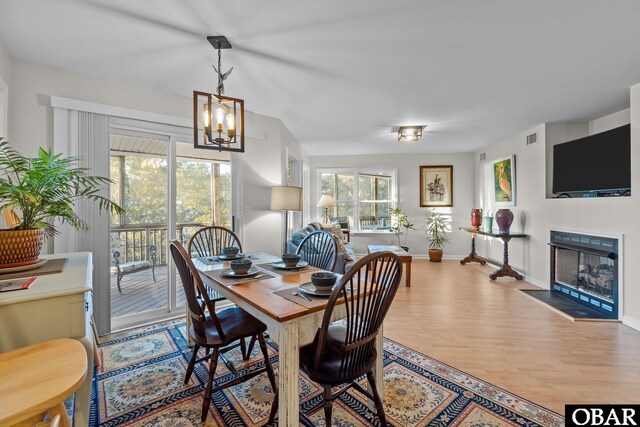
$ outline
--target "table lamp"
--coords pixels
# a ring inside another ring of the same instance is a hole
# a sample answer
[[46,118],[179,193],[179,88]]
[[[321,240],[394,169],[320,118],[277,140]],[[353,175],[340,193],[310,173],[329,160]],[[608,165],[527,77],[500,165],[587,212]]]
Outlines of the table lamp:
[[278,211],[285,211],[285,224],[284,235],[283,254],[287,252],[286,247],[288,235],[288,222],[289,212],[294,211],[302,211],[302,187],[286,186],[277,186],[271,188],[271,210]]
[[325,214],[324,221],[325,223],[329,223],[329,216],[328,212],[329,208],[332,208],[336,206],[336,203],[332,196],[328,195],[322,195],[316,207],[320,207],[325,209]]

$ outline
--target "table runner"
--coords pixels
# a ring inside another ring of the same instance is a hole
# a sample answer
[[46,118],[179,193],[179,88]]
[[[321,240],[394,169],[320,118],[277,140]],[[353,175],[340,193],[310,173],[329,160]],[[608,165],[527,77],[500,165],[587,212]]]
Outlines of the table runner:
[[318,297],[306,294],[303,294],[308,297],[312,301],[307,301],[302,297],[298,295],[294,296],[292,293],[294,292],[301,293],[296,287],[293,287],[273,292],[274,294],[293,302],[299,305],[309,308],[314,308],[320,306],[326,305],[326,304],[330,296],[324,297]]

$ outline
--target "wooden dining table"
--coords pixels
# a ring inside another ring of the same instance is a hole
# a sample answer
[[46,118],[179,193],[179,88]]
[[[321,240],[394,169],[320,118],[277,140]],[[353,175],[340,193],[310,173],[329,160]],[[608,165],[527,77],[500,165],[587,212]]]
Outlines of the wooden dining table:
[[[312,342],[317,331],[321,325],[328,298],[312,298],[312,304],[300,296],[291,295],[298,290],[298,286],[310,281],[310,274],[319,270],[312,267],[306,267],[296,271],[275,269],[271,265],[281,259],[264,253],[250,253],[250,259],[261,272],[252,280],[240,281],[236,284],[220,277],[220,270],[229,267],[227,262],[210,262],[194,258],[194,264],[201,274],[204,284],[222,295],[266,324],[271,338],[279,344],[279,356],[277,382],[279,395],[278,422],[280,426],[299,426],[300,391],[299,384],[299,352],[301,347]],[[376,339],[377,358],[374,373],[379,393],[383,396],[383,332],[381,328]],[[332,314],[333,321],[346,317],[345,305],[339,301]],[[369,402],[370,407],[374,408],[373,402]]]

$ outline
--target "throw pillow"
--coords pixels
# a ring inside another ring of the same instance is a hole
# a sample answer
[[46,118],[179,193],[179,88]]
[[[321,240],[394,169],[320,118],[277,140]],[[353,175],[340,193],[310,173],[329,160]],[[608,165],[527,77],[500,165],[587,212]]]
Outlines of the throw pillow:
[[353,259],[349,253],[346,249],[344,245],[346,241],[346,239],[343,233],[339,224],[332,223],[334,224],[320,224],[321,228],[331,234],[335,237],[337,241],[338,251],[343,253],[346,261],[353,261]]

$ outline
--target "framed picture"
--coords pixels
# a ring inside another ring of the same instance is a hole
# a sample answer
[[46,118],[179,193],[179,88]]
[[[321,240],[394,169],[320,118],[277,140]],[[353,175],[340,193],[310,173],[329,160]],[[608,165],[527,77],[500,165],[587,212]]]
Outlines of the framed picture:
[[420,166],[420,207],[453,207],[453,165],[442,165],[440,166]]
[[512,155],[504,158],[494,160],[492,169],[494,182],[494,205],[500,207],[508,207],[516,205],[516,183],[515,179],[516,175],[515,162],[515,156]]

